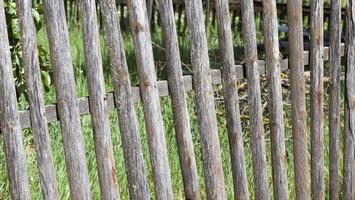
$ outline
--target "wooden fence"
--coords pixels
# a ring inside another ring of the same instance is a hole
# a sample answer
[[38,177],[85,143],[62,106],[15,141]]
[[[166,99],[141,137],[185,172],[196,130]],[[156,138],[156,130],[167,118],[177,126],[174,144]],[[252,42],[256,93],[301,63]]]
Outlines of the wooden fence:
[[[4,1],[0,0],[0,126],[4,143],[10,190],[12,199],[31,199],[22,136],[22,128],[31,128],[36,142],[37,162],[41,187],[44,199],[59,199],[47,123],[53,121],[60,121],[63,138],[66,165],[72,199],[92,199],[79,115],[91,114],[93,127],[95,149],[101,196],[102,199],[119,199],[119,192],[115,172],[115,168],[110,129],[108,121],[108,110],[117,108],[130,196],[131,199],[148,199],[152,196],[148,184],[134,105],[138,100],[142,102],[155,190],[157,199],[173,199],[172,184],[160,105],[160,96],[170,96],[172,101],[173,117],[186,199],[201,199],[200,191],[205,189],[207,199],[227,199],[222,165],[212,84],[223,83],[228,135],[230,148],[235,199],[249,199],[245,161],[243,138],[239,108],[237,84],[238,79],[247,79],[250,114],[250,130],[253,168],[254,198],[260,200],[270,199],[268,180],[260,83],[260,74],[267,74],[269,97],[273,190],[275,199],[289,199],[288,182],[295,182],[296,199],[324,199],[326,194],[324,168],[324,157],[329,156],[330,164],[329,191],[330,199],[339,199],[342,192],[342,198],[348,200],[355,199],[355,2],[347,0],[346,39],[345,48],[341,41],[341,0],[332,0],[331,16],[330,47],[323,47],[323,0],[311,0],[311,47],[309,53],[303,50],[302,0],[288,0],[288,59],[282,60],[279,50],[277,8],[275,0],[262,0],[265,61],[258,61],[253,1],[241,0],[245,61],[242,65],[235,65],[228,0],[214,0],[218,29],[218,36],[223,70],[210,70],[208,50],[201,0],[185,0],[187,26],[189,30],[193,75],[183,77],[179,52],[172,0],[155,0],[162,24],[168,72],[168,81],[157,81],[145,2],[141,0],[131,0],[127,2],[132,36],[134,44],[140,88],[131,87],[115,0],[99,0],[106,44],[110,57],[110,66],[114,92],[105,94],[95,0],[79,0],[84,40],[84,47],[89,93],[89,97],[77,99],[63,0],[44,0],[44,12],[54,75],[57,105],[45,105],[44,103],[36,42],[36,30],[32,19],[31,0],[16,0],[21,30],[22,52],[30,109],[23,111],[18,110],[4,10]],[[294,168],[295,180],[288,179],[285,144],[283,105],[281,89],[281,70],[290,71]],[[201,143],[205,188],[200,189],[187,106],[186,93],[192,89],[196,96],[196,111]],[[329,155],[324,155],[324,87],[324,61],[329,61],[331,67],[329,99]],[[304,65],[311,65],[311,105],[310,114],[306,111]],[[340,76],[345,72],[345,120],[340,120]],[[344,169],[340,169],[339,157],[340,153],[340,122],[345,122],[344,139]],[[311,152],[308,147],[307,115],[311,115],[310,128]],[[346,71],[342,71],[341,58],[346,55]],[[342,180],[340,180],[340,170],[344,170]]]

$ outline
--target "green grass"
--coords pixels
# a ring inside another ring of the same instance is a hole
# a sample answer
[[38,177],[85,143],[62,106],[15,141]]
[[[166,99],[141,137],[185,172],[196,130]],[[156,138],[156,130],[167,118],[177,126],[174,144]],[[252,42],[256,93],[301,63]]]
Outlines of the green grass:
[[[175,199],[184,199],[182,176],[181,175],[177,146],[175,138],[170,101],[169,97],[165,97],[160,100],[164,122],[169,159]],[[225,180],[228,199],[233,199],[233,186],[230,157],[222,90],[222,85],[215,86],[216,108]],[[65,167],[63,146],[59,123],[49,123],[51,142],[60,199],[69,199],[69,186]],[[78,96],[88,96],[83,51],[82,36],[80,28],[71,28],[70,35],[74,68]],[[117,112],[113,109],[109,114],[116,166],[117,175],[122,199],[129,199],[127,181],[125,173],[122,147],[120,138]],[[291,199],[295,199],[291,122],[291,113],[290,98],[287,75],[282,77],[284,85],[283,90],[286,144],[288,167],[289,190]],[[90,116],[81,117],[82,132],[84,136],[87,161],[89,169],[92,192],[94,199],[99,199],[100,195],[94,148],[92,128]],[[42,199],[36,162],[36,156],[34,140],[30,129],[24,129],[24,141],[32,199]],[[252,177],[253,176],[249,130],[247,96],[245,88],[240,87],[240,99],[246,163],[250,195],[252,200],[254,192]],[[201,151],[196,116],[194,110],[194,93],[188,92],[188,104],[195,152],[200,180],[201,189],[203,200],[205,197]],[[270,192],[272,196],[271,145],[268,124],[267,88],[265,78],[262,76],[262,97],[264,108],[265,136],[266,140],[268,169],[270,186]],[[141,135],[141,140],[148,176],[150,189],[153,195],[154,187],[152,179],[152,170],[150,165],[147,141],[147,136],[145,132],[142,107],[139,103],[136,107]],[[159,78],[164,79],[164,53],[161,49],[162,44],[161,37],[161,30],[157,28],[152,37],[154,44],[154,56],[156,61]],[[138,84],[137,76],[135,68],[134,48],[129,34],[125,34],[124,39],[128,65],[132,78],[132,85]],[[10,199],[6,168],[4,151],[0,151],[0,195],[0,199]],[[212,67],[219,67],[217,32],[214,26],[208,32],[208,40]],[[180,37],[179,42],[182,60],[186,70],[191,69],[188,38]],[[106,86],[107,91],[112,91],[107,54],[102,36],[101,39]],[[325,140],[325,163],[326,190],[328,187],[328,137],[327,110],[325,110],[324,136]],[[46,104],[55,103],[55,92],[53,86],[45,94]],[[48,48],[44,29],[38,33],[38,43]],[[236,33],[234,37],[235,46],[242,46],[241,33]],[[27,108],[27,104],[22,97],[19,103],[21,109]],[[262,42],[262,35],[258,33],[258,41]],[[242,59],[241,55],[236,53],[236,59]],[[3,148],[3,143],[0,139],[0,148]],[[307,94],[307,101],[309,106],[309,94]],[[307,85],[309,92],[309,81]]]

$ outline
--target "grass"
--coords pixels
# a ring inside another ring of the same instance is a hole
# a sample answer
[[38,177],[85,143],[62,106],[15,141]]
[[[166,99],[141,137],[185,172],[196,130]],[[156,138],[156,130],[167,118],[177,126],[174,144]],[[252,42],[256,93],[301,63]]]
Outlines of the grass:
[[[175,139],[170,98],[165,96],[161,101],[161,105],[165,129],[168,153],[175,199],[184,199],[182,176],[181,175],[177,146]],[[216,109],[226,187],[229,199],[233,199],[233,187],[230,157],[222,90],[222,85],[215,85]],[[60,199],[69,199],[69,187],[66,170],[62,140],[59,122],[49,124],[51,142]],[[70,27],[70,34],[71,48],[78,96],[88,96],[84,61],[82,35],[79,27]],[[291,111],[288,75],[283,73],[283,89],[286,147],[287,153],[290,199],[295,199],[291,121]],[[119,131],[117,111],[111,109],[109,116],[116,166],[117,175],[122,199],[129,199],[127,183],[124,167],[123,153]],[[89,169],[93,199],[99,199],[100,195],[93,140],[92,126],[90,116],[81,117],[82,132],[85,139],[86,156]],[[244,145],[247,171],[250,195],[252,200],[254,191],[252,177],[253,176],[249,130],[247,98],[245,83],[241,81],[239,92],[244,136]],[[24,141],[32,199],[42,199],[36,162],[35,143],[30,129],[24,129]],[[193,138],[194,147],[203,199],[205,198],[201,150],[196,116],[194,110],[194,93],[188,92],[188,106]],[[264,111],[265,132],[270,192],[272,196],[271,145],[268,124],[267,85],[264,77],[262,77],[262,96]],[[147,170],[150,190],[154,196],[154,187],[152,179],[152,170],[150,165],[147,138],[145,131],[142,107],[139,103],[136,107],[143,151]],[[160,79],[164,79],[164,53],[162,49],[161,31],[158,27],[152,36],[157,70]],[[132,79],[132,85],[138,84],[135,66],[134,48],[129,34],[124,34],[124,40],[128,63]],[[210,52],[211,67],[218,67],[219,63],[217,34],[216,27],[211,26],[208,32],[208,40]],[[0,199],[10,199],[6,168],[4,151],[0,151],[0,177]],[[189,43],[187,37],[180,37],[179,42],[182,60],[184,64],[184,70],[189,70],[191,66],[189,50]],[[328,189],[328,131],[327,110],[325,110],[324,136],[325,140],[325,165],[326,189]],[[102,44],[102,51],[107,92],[113,90],[109,73],[107,52]],[[53,86],[45,94],[46,104],[55,103],[55,92]],[[38,43],[48,49],[48,44],[45,35],[45,30],[41,30],[38,35]],[[241,33],[235,31],[234,41],[236,46],[242,46]],[[27,104],[24,98],[20,98],[19,104],[21,109],[27,108]],[[262,35],[258,33],[258,41],[262,42]],[[237,60],[242,58],[241,54],[236,53]],[[309,106],[309,93],[307,93],[307,103]],[[3,148],[3,143],[0,139],[0,148]],[[309,80],[306,88],[309,92]],[[104,44],[102,36],[100,43]],[[327,103],[327,94],[325,101]]]

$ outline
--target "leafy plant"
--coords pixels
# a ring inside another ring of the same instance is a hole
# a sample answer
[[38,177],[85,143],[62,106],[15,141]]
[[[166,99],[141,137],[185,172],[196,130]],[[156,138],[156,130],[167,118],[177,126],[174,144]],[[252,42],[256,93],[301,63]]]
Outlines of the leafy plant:
[[[22,55],[21,38],[21,32],[19,24],[19,20],[16,13],[16,5],[14,0],[5,0],[5,10],[8,32],[9,41],[14,75],[15,78],[16,90],[18,98],[24,96],[27,100],[27,91],[25,83],[24,72],[24,66],[21,59]],[[50,61],[49,54],[43,46],[39,45],[38,46],[39,61],[41,70],[41,74],[45,90],[49,90],[51,83],[51,74]],[[43,9],[42,4],[38,4],[35,8],[32,9],[33,16],[36,29],[38,31],[42,28],[44,24]]]

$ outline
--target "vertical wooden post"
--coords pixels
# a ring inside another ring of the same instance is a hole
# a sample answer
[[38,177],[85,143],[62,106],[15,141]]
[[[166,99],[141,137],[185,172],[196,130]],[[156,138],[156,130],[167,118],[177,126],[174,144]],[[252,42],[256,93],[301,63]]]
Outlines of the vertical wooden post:
[[286,149],[285,144],[284,128],[283,105],[281,81],[280,72],[281,74],[281,62],[279,46],[278,28],[278,24],[276,2],[275,0],[262,0],[263,12],[263,26],[264,38],[265,58],[268,82],[269,94],[268,101],[269,99],[269,111],[270,127],[272,151],[272,164],[273,178],[274,200],[284,200],[289,199],[288,190],[287,167]]
[[252,148],[253,164],[253,172],[255,195],[255,199],[264,200],[269,200],[268,185],[268,180],[266,155],[262,112],[260,83],[260,76],[259,72],[257,47],[256,38],[256,34],[253,1],[247,0],[241,0],[242,21],[243,25],[243,31],[245,46],[245,58],[247,70],[248,96],[249,94],[248,101],[250,109],[250,131]]
[[341,2],[338,0],[333,0],[331,9],[330,30],[330,61],[329,61],[331,69],[330,76],[331,82],[330,86],[329,103],[329,160],[330,164],[329,169],[330,173],[329,188],[329,192],[330,200],[338,200],[340,191],[339,184],[339,150],[340,146],[339,142],[340,128],[340,85],[341,63],[340,47],[341,39],[341,31],[340,27],[341,17]]
[[152,15],[154,15],[153,11],[154,1],[155,0],[145,0],[146,2],[146,6],[148,19],[149,27],[150,27],[153,22],[152,21],[153,17],[152,19]]
[[79,2],[83,31],[85,62],[87,73],[87,79],[89,95],[89,103],[91,116],[93,127],[95,150],[98,170],[101,199],[119,199],[119,195],[118,184],[116,178],[115,162],[114,160],[111,136],[108,117],[105,87],[100,49],[99,33],[97,25],[97,16],[95,2],[94,0],[81,0]]
[[85,155],[84,139],[81,133],[81,128],[79,111],[77,103],[77,98],[71,57],[70,53],[69,38],[67,30],[67,26],[65,17],[63,0],[44,0],[44,11],[49,42],[52,63],[54,71],[54,78],[57,97],[58,109],[58,114],[61,124],[67,170],[69,178],[71,197],[74,200],[82,200],[91,199],[90,185]]
[[155,190],[157,198],[162,200],[173,199],[173,195],[168,158],[167,154],[163,123],[160,105],[159,95],[157,85],[157,76],[155,70],[152,46],[151,43],[151,39],[148,22],[144,0],[131,0],[127,2],[128,6],[131,28],[135,50],[137,64],[137,68],[140,84],[140,93],[143,105],[146,129],[148,136],[148,140],[153,171],[155,186]]
[[325,199],[324,176],[324,147],[323,116],[324,116],[323,109],[323,98],[324,94],[323,77],[324,70],[323,49],[323,4],[324,4],[323,0],[313,0],[311,3],[311,44],[310,55],[311,77],[311,177],[312,177],[311,181],[312,199],[314,200],[321,199]]
[[345,119],[344,152],[344,200],[351,200],[355,199],[355,162],[355,78],[354,80],[355,74],[355,3],[351,0],[347,1],[346,40],[347,47],[346,50],[347,59],[346,74],[346,100],[345,105],[346,115]]
[[132,91],[128,68],[125,55],[124,46],[119,23],[116,7],[115,0],[100,0],[101,12],[102,12],[105,42],[108,49],[111,73],[115,97],[115,102],[118,108],[119,121],[120,125],[120,131],[124,155],[124,158],[128,182],[129,191],[131,199],[149,199],[150,195],[148,185],[141,146],[137,118],[136,120],[136,115],[132,97]]
[[201,139],[201,144],[204,167],[204,171],[207,199],[226,199],[224,178],[218,134],[214,100],[214,94],[211,81],[211,76],[207,42],[205,26],[204,26],[202,2],[201,0],[185,0],[185,5],[187,20],[187,25],[189,29],[191,45],[191,54],[194,78],[193,79],[194,90],[196,95],[196,110]]
[[32,0],[16,0],[17,8],[17,15],[19,19],[21,30],[22,54],[22,58],[24,65],[25,76],[30,106],[31,125],[36,145],[38,170],[39,174],[43,198],[47,200],[52,200],[59,199],[57,188],[55,173],[53,165],[52,153],[48,128],[45,110],[45,106],[42,89],[41,70],[40,72],[36,40],[36,31],[33,20],[32,11]]
[[291,96],[291,112],[292,124],[293,142],[295,183],[296,197],[297,200],[311,200],[310,186],[309,159],[307,132],[308,132],[307,125],[307,115],[305,93],[304,59],[303,23],[302,8],[302,0],[288,0],[287,5],[288,22],[289,30],[288,34],[289,40],[289,57],[288,62],[290,70]]
[[215,0],[216,17],[218,29],[218,36],[223,69],[224,96],[226,111],[227,125],[231,158],[233,177],[235,199],[242,199],[246,200],[249,199],[245,161],[244,151],[243,134],[241,125],[237,81],[237,77],[235,68],[235,64],[233,46],[233,39],[230,19],[229,10],[229,4],[228,0]]
[[10,191],[12,199],[16,199],[25,200],[30,199],[30,195],[26,165],[24,147],[22,141],[22,132],[19,120],[15,84],[12,71],[10,49],[6,24],[4,5],[3,0],[0,0],[0,45],[1,49],[0,54],[0,131],[3,135],[8,176],[10,183]]
[[165,55],[167,63],[168,79],[169,92],[171,96],[174,120],[174,124],[179,152],[181,168],[182,170],[184,184],[185,198],[188,199],[200,199],[200,190],[197,172],[197,168],[195,158],[191,130],[188,113],[186,97],[183,79],[183,74],[181,66],[180,55],[177,34],[174,17],[173,5],[171,0],[156,0],[156,4],[161,17],[165,48]]

